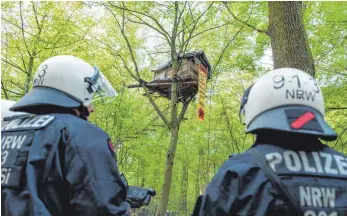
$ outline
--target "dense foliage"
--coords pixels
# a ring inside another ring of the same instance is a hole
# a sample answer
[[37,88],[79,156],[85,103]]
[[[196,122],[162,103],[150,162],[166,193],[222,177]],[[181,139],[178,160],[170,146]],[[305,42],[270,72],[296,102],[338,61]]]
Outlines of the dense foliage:
[[[2,2],[1,49],[1,98],[16,100],[28,92],[32,77],[41,61],[51,56],[65,54],[78,56],[93,65],[98,65],[118,92],[118,97],[110,103],[106,104],[100,101],[95,104],[97,110],[92,116],[92,121],[109,133],[116,148],[118,161],[121,171],[125,173],[130,184],[154,188],[159,192],[162,184],[166,153],[170,137],[169,131],[151,105],[141,89],[128,89],[127,85],[137,83],[124,66],[134,69],[127,45],[118,24],[121,24],[134,52],[142,78],[148,81],[152,79],[153,74],[150,70],[170,58],[170,51],[166,39],[152,28],[156,24],[152,18],[159,20],[164,29],[171,29],[171,13],[174,7],[172,2],[118,2],[108,9],[102,3],[92,2]],[[256,78],[272,69],[270,41],[268,36],[255,30],[233,18],[224,4],[216,2],[180,2],[179,7],[183,11],[182,18],[188,29],[197,24],[194,37],[180,34],[181,40],[190,39],[185,50],[204,50],[213,68],[213,74],[208,86],[205,122],[200,122],[197,118],[197,102],[193,100],[180,127],[179,137],[169,204],[169,211],[187,215],[192,209],[197,196],[204,191],[205,187],[223,161],[227,159],[229,154],[242,152],[251,146],[254,139],[252,135],[245,135],[244,126],[240,123],[238,113],[240,99],[243,92]],[[304,19],[311,49],[315,61],[316,77],[323,89],[326,103],[326,118],[340,136],[338,140],[327,144],[340,151],[347,153],[347,54],[347,2],[304,2]],[[232,2],[230,8],[238,18],[259,29],[267,28],[268,23],[267,2]],[[154,98],[164,114],[169,115],[169,100],[162,98]],[[117,23],[115,17],[122,18],[124,11],[116,8],[125,7],[142,13],[128,13],[124,23]],[[160,196],[157,196],[152,202],[150,209],[154,212]],[[141,19],[149,25],[140,24]],[[185,31],[184,27],[177,31]]]

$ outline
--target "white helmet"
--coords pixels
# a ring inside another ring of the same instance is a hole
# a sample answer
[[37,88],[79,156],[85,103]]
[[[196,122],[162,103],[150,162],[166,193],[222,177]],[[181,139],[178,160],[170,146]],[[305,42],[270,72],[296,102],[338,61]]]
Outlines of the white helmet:
[[43,109],[49,107],[76,108],[83,107],[88,107],[93,99],[93,96],[107,96],[112,97],[116,96],[116,92],[104,76],[98,69],[97,67],[93,67],[81,59],[73,56],[62,55],[53,57],[46,60],[39,66],[37,71],[34,76],[33,83],[33,89],[15,104],[11,109],[13,111],[24,111],[32,113],[38,113]]
[[242,102],[240,112],[243,112],[247,129],[246,133],[257,133],[262,130],[275,130],[299,133],[316,135],[321,138],[327,140],[333,140],[337,138],[337,135],[331,127],[324,121],[324,99],[321,91],[314,78],[301,70],[290,68],[281,68],[269,72],[263,76],[245,92]]
[[15,101],[5,100],[1,100],[1,127],[3,126],[10,121],[15,118],[17,118],[26,116],[30,115],[28,113],[20,112],[14,112],[10,111],[10,107],[14,105],[16,103]]

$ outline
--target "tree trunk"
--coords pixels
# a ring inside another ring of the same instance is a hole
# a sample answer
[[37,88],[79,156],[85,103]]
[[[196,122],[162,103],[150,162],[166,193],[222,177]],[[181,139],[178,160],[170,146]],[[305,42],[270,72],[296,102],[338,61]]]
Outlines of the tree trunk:
[[175,153],[177,145],[178,137],[178,128],[177,126],[173,128],[172,127],[171,132],[170,147],[167,153],[166,163],[165,170],[163,187],[162,189],[161,198],[157,214],[157,216],[164,216],[166,212],[168,204],[172,179],[173,166],[174,162]]
[[188,181],[188,167],[186,163],[182,166],[182,175],[180,193],[180,201],[179,199],[180,204],[179,209],[180,209],[180,213],[184,215],[188,215],[187,208],[187,199]]
[[34,50],[33,53],[29,60],[28,67],[27,75],[25,85],[25,90],[24,94],[27,94],[29,92],[30,88],[30,84],[32,80],[32,75],[34,60],[34,56],[35,58],[36,53]]
[[271,38],[272,52],[273,53],[274,69],[286,67],[296,68],[304,71],[313,76],[315,75],[314,63],[308,42],[303,20],[302,2],[270,1],[272,2],[268,2],[269,12],[269,25],[268,34]]
[[198,156],[198,165],[196,175],[196,180],[195,185],[196,183],[195,188],[196,186],[195,191],[195,197],[197,197],[201,194],[200,181],[200,177],[201,163],[201,159],[200,161],[201,157],[199,153]]
[[169,149],[167,153],[164,177],[164,181],[162,189],[160,204],[157,212],[157,216],[164,216],[166,212],[168,204],[172,180],[172,176],[175,154],[177,145],[178,137],[179,127],[177,119],[177,91],[178,81],[175,75],[177,72],[177,67],[178,63],[176,58],[173,62],[173,76],[171,90],[171,132],[170,145]]

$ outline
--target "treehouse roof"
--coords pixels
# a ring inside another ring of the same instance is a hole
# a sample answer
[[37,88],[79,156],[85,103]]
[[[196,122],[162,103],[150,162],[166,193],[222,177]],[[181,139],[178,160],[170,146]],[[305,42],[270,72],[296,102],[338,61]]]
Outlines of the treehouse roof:
[[[196,50],[198,51],[193,51],[187,52],[183,55],[184,54],[180,54],[178,59],[180,60],[185,59],[191,60],[192,59],[196,62],[194,63],[199,63],[195,61],[196,59],[200,61],[201,65],[202,64],[207,68],[208,72],[208,79],[210,79],[212,71],[211,72],[211,67],[205,54],[203,50]],[[172,59],[164,64],[160,65],[153,69],[151,70],[154,72],[159,72],[168,68],[172,66]]]

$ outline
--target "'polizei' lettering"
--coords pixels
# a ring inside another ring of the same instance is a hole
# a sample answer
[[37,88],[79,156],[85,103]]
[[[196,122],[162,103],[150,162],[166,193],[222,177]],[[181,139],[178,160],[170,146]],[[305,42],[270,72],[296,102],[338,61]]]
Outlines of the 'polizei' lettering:
[[304,169],[307,172],[311,172],[315,173],[316,172],[316,168],[315,167],[311,167],[309,163],[309,161],[305,152],[301,151],[299,151],[300,156],[302,160]]
[[347,158],[337,154],[333,154],[324,152],[307,152],[301,151],[297,152],[290,150],[285,150],[282,154],[275,152],[267,153],[265,156],[270,167],[276,172],[277,166],[284,164],[288,171],[295,172],[304,172],[318,174],[338,175],[342,175],[347,177]]
[[288,150],[283,152],[284,160],[288,170],[295,172],[300,171],[302,167],[301,162],[297,153],[293,151]]
[[343,158],[343,157],[338,155],[334,155],[335,161],[336,159],[338,169],[340,173],[340,174],[347,175],[347,159]]
[[29,118],[17,119],[4,126],[2,129],[3,131],[15,129],[37,128],[44,127],[50,123],[54,118],[54,116],[44,115],[40,116],[37,116],[33,118]]
[[8,128],[12,127],[12,126],[17,124],[23,120],[19,118],[17,119],[16,119],[12,121],[11,121],[3,127],[2,126],[2,130],[6,130]]
[[283,158],[281,154],[277,152],[272,152],[274,153],[269,153],[265,155],[266,158],[269,165],[273,170],[274,171],[276,171],[275,165],[281,162]]
[[319,173],[324,173],[324,172],[320,158],[318,152],[312,152],[313,158],[314,159],[318,174]]
[[320,155],[325,158],[325,164],[324,166],[325,172],[333,174],[337,174],[338,173],[337,169],[335,169],[331,168],[332,164],[332,155],[324,152],[320,152]]

